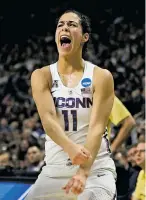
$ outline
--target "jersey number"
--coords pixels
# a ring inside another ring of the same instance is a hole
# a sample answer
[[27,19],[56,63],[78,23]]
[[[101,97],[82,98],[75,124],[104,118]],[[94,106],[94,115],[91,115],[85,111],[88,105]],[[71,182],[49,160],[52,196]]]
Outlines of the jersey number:
[[73,121],[73,129],[71,130],[76,131],[77,131],[77,110],[71,110],[71,111],[66,110],[62,110],[62,115],[63,113],[64,117],[65,131],[69,131],[69,119],[68,115],[69,117],[69,112],[71,112],[72,117]]

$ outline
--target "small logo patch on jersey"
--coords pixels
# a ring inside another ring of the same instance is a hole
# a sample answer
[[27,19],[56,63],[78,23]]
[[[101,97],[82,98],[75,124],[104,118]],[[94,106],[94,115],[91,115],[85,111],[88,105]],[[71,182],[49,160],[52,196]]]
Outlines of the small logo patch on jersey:
[[81,88],[81,94],[91,94],[91,88],[89,87],[85,87],[87,88]]
[[71,90],[68,91],[69,95],[72,95],[73,91]]
[[59,87],[58,82],[58,80],[54,80],[52,87],[54,88],[58,88]]
[[81,82],[82,86],[85,87],[89,87],[91,84],[91,79],[89,78],[84,78]]

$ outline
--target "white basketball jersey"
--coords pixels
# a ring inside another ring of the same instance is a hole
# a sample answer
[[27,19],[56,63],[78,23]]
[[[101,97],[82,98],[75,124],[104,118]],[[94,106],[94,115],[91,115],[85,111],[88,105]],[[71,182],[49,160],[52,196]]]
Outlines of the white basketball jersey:
[[[82,78],[76,87],[72,88],[66,87],[62,82],[57,69],[57,63],[50,65],[50,70],[52,77],[52,86],[51,91],[60,124],[63,129],[68,137],[73,141],[78,144],[85,144],[87,133],[88,135],[88,130],[91,112],[92,106],[92,102],[93,94],[92,89],[93,75],[94,67],[97,67],[90,62],[84,61],[85,64],[84,71]],[[66,172],[62,171],[58,172],[63,174],[72,172],[76,170],[77,166],[72,166],[68,154],[64,152],[62,148],[50,139],[48,135],[46,135],[45,152],[45,160],[47,165],[54,166],[63,166],[66,168]],[[110,152],[108,139],[106,130],[102,139],[101,146],[96,159],[92,167],[92,171],[98,170],[104,168],[115,170],[114,162],[110,157]]]

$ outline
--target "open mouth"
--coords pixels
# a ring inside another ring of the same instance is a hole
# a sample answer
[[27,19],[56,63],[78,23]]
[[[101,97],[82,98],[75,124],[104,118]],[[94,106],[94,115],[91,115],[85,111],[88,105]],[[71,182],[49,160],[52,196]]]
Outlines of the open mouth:
[[71,44],[71,39],[70,38],[66,36],[62,36],[60,40],[61,46],[69,46],[70,42]]

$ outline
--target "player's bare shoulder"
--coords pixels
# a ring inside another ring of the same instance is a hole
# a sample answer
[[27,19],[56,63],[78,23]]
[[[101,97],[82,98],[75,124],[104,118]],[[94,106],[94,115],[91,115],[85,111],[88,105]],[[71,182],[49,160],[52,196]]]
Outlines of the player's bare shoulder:
[[52,81],[51,73],[49,67],[50,66],[45,66],[39,69],[36,69],[36,70],[32,72],[31,79],[31,85],[33,89],[38,88],[48,85],[50,88],[51,86],[51,79]]
[[94,68],[93,83],[93,87],[95,88],[100,87],[102,88],[108,86],[113,85],[113,77],[111,73],[107,69],[103,69],[97,66]]

